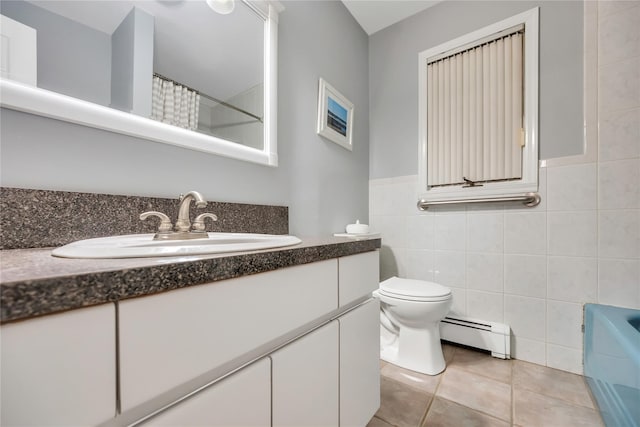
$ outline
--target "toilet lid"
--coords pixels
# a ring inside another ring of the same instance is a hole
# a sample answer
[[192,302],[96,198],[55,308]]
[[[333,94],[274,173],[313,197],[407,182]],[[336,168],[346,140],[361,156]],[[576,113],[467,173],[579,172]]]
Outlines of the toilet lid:
[[396,295],[403,297],[426,298],[440,298],[445,297],[451,294],[451,289],[433,282],[409,279],[404,279],[396,277],[393,277],[380,283],[380,290],[387,294]]

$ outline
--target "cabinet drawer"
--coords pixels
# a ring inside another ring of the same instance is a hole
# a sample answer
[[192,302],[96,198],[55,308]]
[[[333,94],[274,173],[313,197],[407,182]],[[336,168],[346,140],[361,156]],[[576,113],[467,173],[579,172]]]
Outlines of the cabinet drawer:
[[122,411],[127,410],[158,395],[234,360],[337,308],[337,259],[303,265],[192,287],[120,303],[120,358]]
[[149,426],[215,426],[230,427],[269,426],[271,421],[271,366],[269,358],[264,358],[239,371],[162,413],[145,424]]
[[379,285],[379,250],[339,258],[339,305],[343,306],[368,295],[373,291],[377,289]]
[[96,307],[87,308],[6,325],[0,327],[1,345],[1,426],[42,426],[46,425],[69,426],[82,426],[95,425],[113,418],[116,410],[116,367],[115,308],[112,303]]

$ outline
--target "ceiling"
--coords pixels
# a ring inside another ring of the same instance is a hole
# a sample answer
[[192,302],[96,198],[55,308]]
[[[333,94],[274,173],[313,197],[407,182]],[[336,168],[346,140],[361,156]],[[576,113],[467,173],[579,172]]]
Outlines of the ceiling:
[[342,0],[346,7],[365,31],[369,35],[430,7],[440,2],[442,0]]

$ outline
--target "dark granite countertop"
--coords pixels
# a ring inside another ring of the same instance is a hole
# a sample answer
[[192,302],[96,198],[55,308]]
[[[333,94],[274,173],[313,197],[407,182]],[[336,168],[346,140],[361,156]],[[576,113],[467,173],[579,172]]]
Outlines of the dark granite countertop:
[[162,292],[271,270],[365,252],[381,248],[380,238],[359,240],[341,237],[303,238],[300,244],[289,247],[258,251],[229,253],[201,256],[112,259],[69,259],[53,257],[50,248],[0,250],[0,321],[4,323],[84,307]]

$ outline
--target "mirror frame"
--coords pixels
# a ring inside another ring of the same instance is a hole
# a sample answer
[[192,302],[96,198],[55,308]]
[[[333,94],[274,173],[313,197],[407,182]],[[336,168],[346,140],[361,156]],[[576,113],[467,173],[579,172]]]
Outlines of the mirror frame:
[[245,146],[234,142],[188,130],[65,95],[9,80],[0,77],[0,106],[6,108],[135,137],[203,152],[274,167],[278,166],[277,145],[277,36],[278,14],[284,10],[283,4],[273,0],[241,0],[264,20],[264,145],[262,150]]

